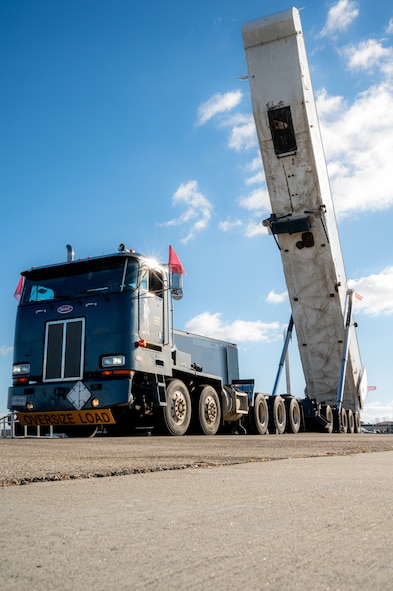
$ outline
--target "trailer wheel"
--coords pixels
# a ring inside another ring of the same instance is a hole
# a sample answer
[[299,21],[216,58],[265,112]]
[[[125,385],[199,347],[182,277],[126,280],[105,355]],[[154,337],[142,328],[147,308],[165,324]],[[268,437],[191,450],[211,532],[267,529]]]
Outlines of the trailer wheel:
[[340,418],[339,432],[346,434],[348,430],[348,419],[346,410],[342,407],[341,409]]
[[361,433],[361,428],[360,413],[357,411],[355,411],[354,414],[354,421],[355,433]]
[[347,414],[347,424],[348,424],[347,428],[347,432],[353,434],[355,430],[355,425],[353,411],[350,409],[348,409]]
[[201,386],[200,391],[198,405],[198,427],[201,432],[206,435],[215,435],[219,429],[221,418],[221,408],[219,398],[214,388],[208,384],[204,386]]
[[268,432],[269,414],[268,405],[265,396],[261,393],[257,393],[254,400],[254,406],[250,408],[248,418],[249,426],[251,433],[256,434],[264,435]]
[[296,398],[290,397],[285,399],[286,413],[287,420],[286,421],[286,432],[297,434],[299,432],[301,424],[301,416],[299,404]]
[[283,434],[285,430],[286,424],[286,413],[284,400],[281,396],[277,395],[269,398],[270,406],[270,419],[269,430],[273,433],[279,434]]
[[166,389],[167,399],[167,406],[161,407],[162,417],[162,425],[168,434],[176,436],[181,436],[185,434],[190,424],[191,416],[191,399],[186,385],[180,380],[176,379],[170,381]]
[[327,405],[322,408],[322,411],[325,418],[329,423],[326,427],[326,430],[329,434],[333,432],[334,424],[333,412],[331,406]]

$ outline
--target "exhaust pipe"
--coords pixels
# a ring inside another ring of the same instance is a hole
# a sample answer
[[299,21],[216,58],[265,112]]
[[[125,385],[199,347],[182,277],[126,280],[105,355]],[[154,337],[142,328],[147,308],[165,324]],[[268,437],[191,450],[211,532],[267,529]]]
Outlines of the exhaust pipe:
[[67,244],[69,245],[66,245],[67,255],[67,262],[71,262],[74,261],[74,251],[71,245]]

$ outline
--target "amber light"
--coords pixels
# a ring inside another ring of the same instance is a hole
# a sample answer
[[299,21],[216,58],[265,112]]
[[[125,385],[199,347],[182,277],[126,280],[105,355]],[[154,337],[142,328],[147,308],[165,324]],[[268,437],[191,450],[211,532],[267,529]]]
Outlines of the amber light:
[[117,369],[115,370],[103,370],[101,373],[102,376],[125,375],[130,376],[134,374],[134,371],[130,370],[122,369]]
[[142,347],[146,347],[146,341],[142,339],[137,342],[137,346]]
[[21,384],[25,384],[29,383],[29,378],[27,377],[18,377],[20,378],[15,378],[13,379],[13,383],[14,385]]

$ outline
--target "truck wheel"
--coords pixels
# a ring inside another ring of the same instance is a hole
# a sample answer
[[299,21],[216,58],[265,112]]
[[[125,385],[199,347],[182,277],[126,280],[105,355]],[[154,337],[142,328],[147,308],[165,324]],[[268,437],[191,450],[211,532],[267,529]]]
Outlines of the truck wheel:
[[355,433],[361,433],[361,428],[360,413],[357,411],[355,411],[354,414],[354,419]]
[[215,435],[219,429],[221,418],[221,408],[219,398],[214,388],[211,385],[201,386],[199,397],[198,406],[198,427],[201,432],[206,435]]
[[346,434],[348,430],[348,419],[346,410],[342,407],[340,415],[340,432]]
[[326,432],[330,434],[331,433],[333,432],[334,422],[333,413],[332,409],[330,405],[327,405],[322,407],[322,412],[325,418],[329,423],[326,427]]
[[348,409],[347,414],[347,425],[348,423],[347,432],[353,434],[355,430],[355,428],[354,417],[353,412],[351,409]]
[[281,396],[277,395],[269,398],[270,406],[269,410],[270,412],[270,421],[269,430],[273,433],[279,434],[283,434],[285,430],[286,424],[286,413],[284,400]]
[[286,432],[297,434],[299,432],[301,424],[301,416],[299,404],[297,400],[293,397],[289,397],[285,399],[286,413],[287,420],[286,421]]
[[185,384],[181,380],[175,379],[170,381],[166,389],[167,403],[166,407],[161,407],[162,415],[162,424],[167,433],[176,436],[181,436],[185,434],[190,424],[191,416],[191,402],[189,393]]
[[269,412],[267,402],[265,396],[261,393],[257,393],[254,400],[254,406],[250,408],[248,418],[249,426],[251,433],[256,434],[265,435],[268,431],[269,416]]

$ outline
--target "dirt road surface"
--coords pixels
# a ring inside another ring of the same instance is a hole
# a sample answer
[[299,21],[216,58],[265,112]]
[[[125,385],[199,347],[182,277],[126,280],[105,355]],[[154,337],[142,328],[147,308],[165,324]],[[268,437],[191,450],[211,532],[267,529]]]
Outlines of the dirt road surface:
[[393,435],[324,435],[302,434],[295,436],[241,437],[189,437],[179,438],[139,437],[123,439],[61,440],[38,439],[0,440],[0,472],[3,485],[0,489],[0,587],[3,591],[57,589],[72,591],[80,588],[97,591],[168,591],[174,589],[193,591],[263,590],[341,591],[388,590],[393,579],[393,531],[391,523],[393,500]]

